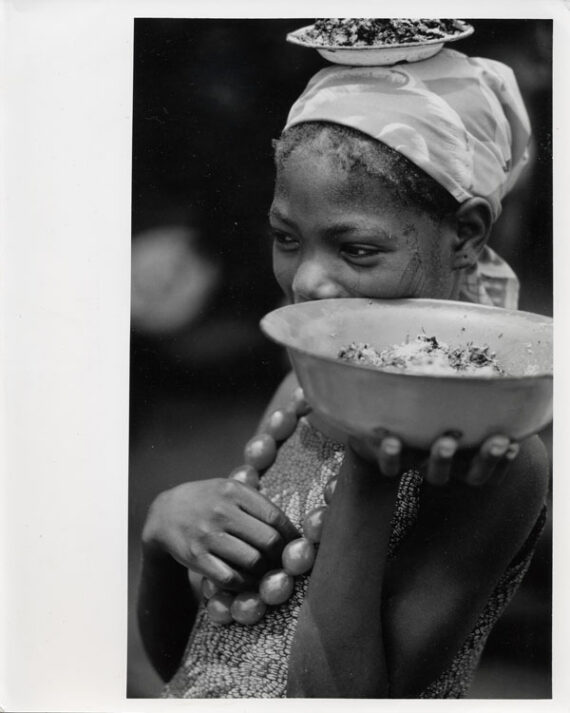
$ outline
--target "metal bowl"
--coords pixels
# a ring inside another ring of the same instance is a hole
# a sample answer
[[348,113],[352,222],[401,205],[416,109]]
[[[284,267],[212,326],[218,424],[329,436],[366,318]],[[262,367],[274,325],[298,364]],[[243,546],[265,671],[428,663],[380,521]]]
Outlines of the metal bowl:
[[[411,447],[428,448],[436,437],[448,432],[459,434],[461,447],[474,447],[492,434],[504,434],[517,441],[542,430],[552,419],[552,320],[542,315],[460,302],[420,299],[379,301],[351,298],[314,301],[280,308],[266,315],[261,322],[261,328],[268,337],[287,348],[294,369],[307,399],[315,411],[335,428],[358,437],[380,437],[387,433],[395,434]],[[507,375],[488,376],[397,373],[344,361],[337,359],[338,350],[354,341],[367,343],[378,349],[401,343],[422,333],[455,346],[465,345],[469,342],[491,348]]]

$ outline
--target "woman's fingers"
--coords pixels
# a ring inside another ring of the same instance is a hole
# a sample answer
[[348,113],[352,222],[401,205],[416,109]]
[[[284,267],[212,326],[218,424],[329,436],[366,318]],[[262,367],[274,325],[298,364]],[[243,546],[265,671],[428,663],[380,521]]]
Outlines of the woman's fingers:
[[447,434],[435,440],[425,461],[425,453],[407,447],[394,435],[385,436],[381,441],[362,441],[351,439],[350,444],[353,451],[364,460],[370,461],[374,455],[379,469],[385,477],[394,478],[408,468],[421,468],[428,483],[435,486],[445,485],[453,478],[457,478],[469,485],[479,485],[485,483],[492,476],[495,481],[502,477],[518,453],[518,445],[511,442],[509,438],[501,434],[488,438],[474,454],[467,450],[459,451],[459,441],[455,436]]
[[431,448],[425,476],[428,483],[437,486],[446,484],[450,480],[454,456],[458,448],[458,443],[456,439],[450,436],[442,436],[434,442]]
[[[288,542],[299,537],[300,533],[281,509],[260,493],[253,489],[236,482],[232,482],[226,486],[232,490],[231,496],[232,506],[224,511],[223,522],[223,529],[231,538],[218,538],[217,543],[223,543],[225,550],[229,550],[232,555],[239,558],[249,568],[255,558],[249,546],[265,557],[269,564],[278,561],[284,546]],[[233,547],[239,540],[247,546],[234,555]]]
[[260,493],[252,489],[236,483],[239,488],[238,495],[236,501],[241,510],[250,515],[261,523],[274,530],[287,542],[300,536],[299,532],[282,510]]
[[401,458],[403,445],[401,441],[395,436],[388,435],[380,439],[357,439],[353,438],[349,439],[349,444],[351,449],[361,460],[371,464],[375,464],[384,476],[391,478],[398,476],[402,470],[402,463]]
[[501,435],[495,435],[484,441],[479,450],[473,458],[465,477],[465,482],[469,485],[480,485],[486,482],[493,474],[498,465],[503,461],[509,449],[511,443],[508,437]]
[[401,473],[401,464],[402,444],[400,440],[393,436],[387,436],[381,442],[377,454],[377,460],[379,468],[382,474],[389,478],[395,478]]
[[505,476],[510,466],[519,454],[520,448],[519,443],[511,442],[502,460],[497,465],[493,473],[493,482],[499,483]]
[[249,574],[241,571],[237,568],[230,565],[215,555],[208,553],[204,553],[198,560],[192,569],[198,572],[215,584],[219,589],[234,591],[242,591],[250,587],[254,586],[257,579]]
[[252,575],[261,576],[268,568],[268,564],[266,560],[258,549],[246,542],[226,532],[219,532],[211,535],[208,539],[208,549],[211,554],[220,558],[233,567]]
[[301,535],[298,532],[294,538],[286,538],[275,528],[265,523],[243,511],[238,511],[236,517],[229,522],[226,529],[229,534],[242,541],[258,551],[266,559],[268,563],[273,564],[279,561],[283,548],[291,539],[295,539]]

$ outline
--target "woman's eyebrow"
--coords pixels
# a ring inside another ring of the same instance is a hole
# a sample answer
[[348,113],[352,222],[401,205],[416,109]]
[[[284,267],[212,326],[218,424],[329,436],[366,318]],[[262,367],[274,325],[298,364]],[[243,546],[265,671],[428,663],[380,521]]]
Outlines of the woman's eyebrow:
[[349,233],[365,233],[369,236],[373,236],[380,239],[388,241],[393,241],[398,237],[394,234],[388,232],[379,226],[365,223],[353,222],[339,223],[329,227],[324,230],[324,235],[328,238],[336,238],[341,237]]

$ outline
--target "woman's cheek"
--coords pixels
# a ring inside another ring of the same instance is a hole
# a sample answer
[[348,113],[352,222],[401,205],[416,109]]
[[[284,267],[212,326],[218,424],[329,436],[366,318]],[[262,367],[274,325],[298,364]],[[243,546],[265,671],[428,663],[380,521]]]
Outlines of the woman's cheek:
[[423,262],[420,255],[416,253],[410,257],[404,269],[402,270],[398,284],[398,291],[402,297],[421,297],[424,290],[426,282],[426,277]]
[[404,261],[400,260],[390,261],[390,265],[384,264],[381,269],[361,272],[352,287],[352,293],[357,296],[375,299],[391,299],[413,297],[420,293],[424,282],[424,274],[420,262],[415,255]]
[[[335,272],[335,282],[345,297],[356,297],[376,299],[390,299],[423,296],[427,286],[425,270],[421,256],[416,252],[409,255],[401,256],[373,269],[368,268],[355,271],[343,265]],[[273,270],[275,278],[288,300],[293,302],[293,292],[292,288],[296,269],[296,262],[275,251],[273,258]]]

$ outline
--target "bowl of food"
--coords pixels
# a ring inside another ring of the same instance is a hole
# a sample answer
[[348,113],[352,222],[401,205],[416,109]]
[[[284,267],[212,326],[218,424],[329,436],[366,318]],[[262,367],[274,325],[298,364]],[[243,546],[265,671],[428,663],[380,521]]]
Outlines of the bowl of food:
[[426,59],[438,53],[446,43],[462,39],[474,33],[474,28],[463,20],[449,19],[388,19],[366,18],[326,18],[316,20],[314,24],[300,28],[288,34],[287,41],[305,47],[315,49],[326,59],[332,63],[356,66],[387,66],[402,62],[414,62]]
[[503,434],[517,441],[540,431],[552,420],[553,382],[552,357],[552,320],[542,315],[460,302],[427,299],[381,300],[351,298],[312,301],[280,308],[262,318],[261,328],[268,337],[286,348],[306,398],[316,413],[335,428],[355,437],[379,438],[389,433],[398,436],[408,446],[426,449],[439,436],[450,432],[459,438],[460,447],[475,447],[492,434]]

